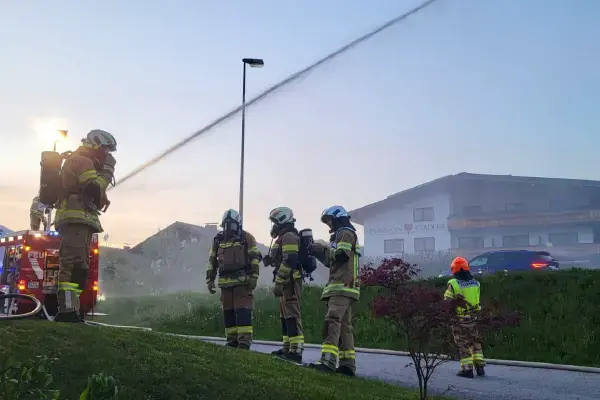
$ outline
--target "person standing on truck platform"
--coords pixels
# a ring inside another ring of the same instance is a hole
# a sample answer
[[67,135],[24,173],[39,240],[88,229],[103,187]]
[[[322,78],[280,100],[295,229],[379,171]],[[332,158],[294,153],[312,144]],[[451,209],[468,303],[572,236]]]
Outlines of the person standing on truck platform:
[[81,322],[79,296],[87,285],[89,266],[90,248],[93,234],[103,232],[99,217],[100,211],[105,211],[110,203],[106,195],[106,190],[109,184],[114,183],[114,170],[116,161],[112,155],[117,149],[117,143],[112,134],[102,130],[91,130],[82,141],[82,145],[66,158],[60,172],[63,186],[58,202],[55,219],[55,226],[61,237],[59,253],[58,300],[58,314],[53,321],[59,322]]
[[249,350],[252,342],[253,332],[253,291],[257,286],[259,274],[259,264],[262,258],[254,236],[242,229],[242,220],[240,214],[232,209],[228,209],[223,215],[221,222],[222,231],[215,236],[210,253],[206,273],[206,280],[208,291],[212,294],[216,293],[215,281],[218,275],[218,286],[221,290],[221,299],[225,329],[226,346]]
[[33,197],[32,203],[30,209],[30,229],[35,231],[39,231],[42,223],[45,225],[47,224],[47,220],[44,214],[46,210],[46,206],[40,202],[39,196]]
[[[350,222],[350,217],[343,206],[332,206],[323,211],[321,219],[330,229],[330,247],[316,242],[312,246],[313,253],[329,270],[329,280],[323,291],[321,299],[327,302],[327,313],[325,317],[323,333],[324,335],[321,352],[321,357],[319,361],[308,366],[326,372],[337,372],[354,377],[356,369],[352,319],[352,305],[361,298],[358,279],[360,249],[356,230]],[[339,367],[336,368],[339,360]]]
[[273,291],[274,295],[280,299],[280,315],[283,344],[282,348],[271,353],[276,356],[296,362],[301,363],[304,344],[304,339],[301,318],[301,301],[303,290],[303,279],[299,256],[300,240],[299,232],[295,227],[295,220],[292,210],[287,207],[279,207],[272,210],[269,215],[269,219],[272,223],[271,237],[275,239],[269,254],[263,258],[263,266],[275,265],[275,285]]
[[[459,350],[460,363],[461,369],[456,375],[460,377],[473,378],[473,367],[474,365],[478,376],[485,376],[485,362],[482,349],[481,339],[471,315],[462,307],[457,307],[457,313],[460,321],[457,325],[452,327],[453,335]],[[480,283],[471,275],[469,264],[465,258],[457,257],[452,261],[451,268],[453,278],[449,280],[444,296],[444,300],[451,300],[460,297],[465,300],[469,307],[473,308],[475,312],[481,309],[480,302]]]

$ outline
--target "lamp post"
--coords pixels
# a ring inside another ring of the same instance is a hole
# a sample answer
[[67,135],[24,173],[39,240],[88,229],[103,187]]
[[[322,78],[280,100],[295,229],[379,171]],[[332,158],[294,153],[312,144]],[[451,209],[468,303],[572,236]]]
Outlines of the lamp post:
[[245,108],[246,86],[246,66],[248,65],[254,68],[262,68],[264,65],[264,61],[261,59],[247,58],[242,59],[243,67],[242,94],[242,115],[241,138],[241,156],[240,179],[239,204],[239,213],[241,218],[243,219],[243,201],[244,179],[244,166],[245,144]]

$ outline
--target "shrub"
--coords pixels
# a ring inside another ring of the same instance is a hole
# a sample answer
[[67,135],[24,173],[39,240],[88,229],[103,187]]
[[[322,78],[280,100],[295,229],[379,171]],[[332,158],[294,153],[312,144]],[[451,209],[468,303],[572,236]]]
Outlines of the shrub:
[[39,356],[34,359],[23,363],[15,361],[9,354],[2,352],[0,355],[0,398],[4,400],[54,400],[59,399],[59,391],[50,389],[50,386],[53,382],[53,378],[50,368],[54,360],[44,356]]
[[[5,400],[60,400],[60,391],[50,388],[54,381],[51,369],[52,365],[57,359],[52,359],[44,355],[25,362],[16,362],[10,354],[4,351],[0,355],[0,399]],[[81,393],[80,400],[118,400],[118,389],[115,378],[101,374],[95,374],[88,378],[88,387]]]

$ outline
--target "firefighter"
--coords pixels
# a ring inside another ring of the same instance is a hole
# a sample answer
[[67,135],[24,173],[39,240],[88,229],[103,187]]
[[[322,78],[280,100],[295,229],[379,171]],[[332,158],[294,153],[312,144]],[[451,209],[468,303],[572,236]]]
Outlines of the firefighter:
[[47,220],[44,214],[46,210],[46,206],[40,202],[39,196],[33,197],[32,203],[30,209],[30,229],[36,231],[40,230],[41,224],[43,223],[46,229]]
[[303,280],[299,257],[300,238],[299,233],[295,226],[295,220],[292,210],[287,207],[279,207],[272,210],[269,215],[269,219],[272,223],[271,237],[275,239],[269,254],[262,259],[265,266],[275,265],[275,283],[273,291],[274,295],[280,299],[280,315],[283,344],[282,348],[271,354],[300,363],[302,359],[304,340],[301,318],[300,304],[303,291]]
[[355,227],[350,223],[350,218],[343,206],[332,206],[323,211],[321,221],[329,227],[331,235],[330,239],[331,245],[327,246],[316,242],[312,245],[312,252],[329,270],[329,280],[323,291],[321,299],[327,302],[327,312],[325,317],[323,333],[324,335],[321,352],[321,358],[317,363],[309,364],[310,367],[327,372],[337,372],[354,377],[356,369],[351,305],[360,299],[358,276],[360,249]]
[[252,342],[253,330],[252,321],[253,299],[253,291],[257,285],[259,274],[259,263],[262,258],[254,236],[243,230],[241,217],[237,211],[230,209],[223,214],[221,222],[222,231],[215,236],[212,247],[210,251],[206,274],[206,281],[208,289],[211,294],[216,293],[215,278],[219,277],[218,286],[221,290],[221,299],[227,346],[242,349],[249,350]]
[[89,268],[90,246],[93,234],[103,232],[99,217],[100,210],[105,210],[110,203],[106,196],[106,190],[109,184],[114,182],[114,169],[116,162],[111,153],[116,151],[117,143],[112,134],[102,130],[91,130],[83,140],[80,147],[66,158],[61,169],[62,182],[64,190],[59,197],[55,219],[55,226],[61,237],[59,253],[58,302],[58,314],[53,321],[60,322],[83,322],[79,315],[80,309],[79,296],[86,286]]
[[[478,376],[485,376],[485,361],[483,355],[481,339],[471,315],[462,307],[457,307],[457,312],[460,322],[452,328],[454,338],[459,350],[460,364],[461,368],[457,375],[461,377],[474,378],[473,367],[474,365]],[[457,257],[452,261],[451,268],[453,278],[449,280],[444,296],[445,300],[450,300],[460,297],[465,300],[469,307],[474,311],[480,310],[480,283],[472,277],[467,260],[461,257]]]

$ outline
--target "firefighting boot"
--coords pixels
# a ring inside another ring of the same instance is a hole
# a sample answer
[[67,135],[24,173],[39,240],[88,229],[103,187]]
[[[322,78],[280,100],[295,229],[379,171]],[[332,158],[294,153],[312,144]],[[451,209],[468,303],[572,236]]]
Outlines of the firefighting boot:
[[346,366],[341,366],[337,368],[336,372],[350,377],[354,377],[355,375],[355,373],[350,367]]
[[481,377],[485,376],[485,369],[483,365],[478,365],[477,367],[476,365],[476,370],[477,376],[481,376]]
[[287,352],[277,357],[297,363],[302,363],[302,355],[297,353],[293,353]]
[[250,350],[250,346],[247,344],[243,343],[239,343],[237,347],[238,349],[245,350]]
[[76,311],[72,311],[70,312],[66,312],[58,313],[54,319],[54,322],[77,323],[84,323],[84,321],[80,318],[79,313],[75,312]]
[[313,363],[311,363],[307,365],[308,367],[322,372],[330,373],[334,373],[337,371],[336,370],[318,361],[319,362]]
[[237,348],[238,346],[238,342],[236,341],[228,341],[225,345],[226,347]]
[[285,357],[288,353],[289,351],[283,348],[276,350],[272,352],[271,351],[271,355],[282,357]]
[[472,369],[463,369],[456,374],[459,377],[470,378],[474,378],[474,374]]

